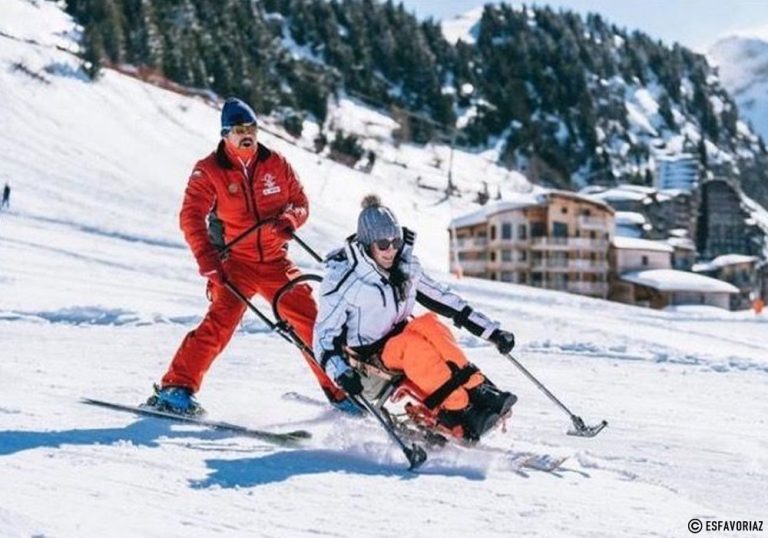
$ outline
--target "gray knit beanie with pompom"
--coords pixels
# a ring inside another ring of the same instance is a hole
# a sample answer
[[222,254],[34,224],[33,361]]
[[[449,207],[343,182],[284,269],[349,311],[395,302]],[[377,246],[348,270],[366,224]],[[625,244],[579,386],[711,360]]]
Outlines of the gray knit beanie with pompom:
[[382,205],[380,198],[374,194],[370,194],[364,197],[361,204],[363,208],[358,218],[357,233],[357,239],[363,246],[368,247],[375,241],[383,239],[394,238],[402,238],[402,231],[394,214],[390,209]]

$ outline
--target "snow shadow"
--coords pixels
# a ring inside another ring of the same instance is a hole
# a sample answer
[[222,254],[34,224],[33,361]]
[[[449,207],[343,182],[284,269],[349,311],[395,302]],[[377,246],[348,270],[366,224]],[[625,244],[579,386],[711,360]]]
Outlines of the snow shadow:
[[[404,480],[413,480],[421,473],[408,471],[406,463],[383,463],[370,459],[331,450],[290,450],[273,453],[262,457],[232,460],[206,460],[206,464],[214,471],[205,479],[189,481],[193,489],[203,489],[216,486],[224,488],[255,487],[284,481],[295,476],[332,473],[345,473],[359,475],[392,477]],[[472,469],[458,468],[429,469],[429,475],[456,476],[474,480],[482,480],[486,477],[480,472]]]
[[127,426],[116,428],[90,429],[78,429],[58,431],[0,431],[0,456],[12,455],[19,452],[41,448],[60,448],[64,445],[108,445],[120,442],[125,442],[138,446],[155,447],[159,446],[159,439],[187,438],[194,437],[201,440],[219,440],[235,436],[232,432],[209,430],[193,431],[174,431],[172,427],[176,425],[168,421],[149,418],[142,418]]
[[81,232],[107,238],[120,240],[128,242],[181,250],[186,250],[186,246],[183,242],[169,240],[158,238],[126,233],[115,230],[110,230],[91,225],[82,224],[72,220],[67,220],[37,215],[25,215],[25,217],[31,220],[51,224],[60,225]]

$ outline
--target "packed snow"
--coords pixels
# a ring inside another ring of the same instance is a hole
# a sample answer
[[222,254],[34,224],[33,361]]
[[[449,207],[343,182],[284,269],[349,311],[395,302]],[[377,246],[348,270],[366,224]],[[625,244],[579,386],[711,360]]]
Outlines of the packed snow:
[[[288,449],[232,434],[108,411],[79,403],[84,396],[135,404],[147,398],[185,333],[196,327],[206,307],[204,284],[177,227],[178,209],[189,170],[217,143],[218,110],[201,100],[177,95],[109,70],[95,83],[85,80],[69,50],[78,31],[55,3],[4,0],[0,16],[0,154],[0,181],[12,184],[11,209],[0,212],[0,426],[0,537],[372,536],[564,536],[591,537],[686,536],[689,519],[764,520],[768,488],[767,317],[745,312],[676,309],[662,312],[500,282],[453,278],[447,274],[447,228],[451,219],[477,208],[468,199],[444,201],[441,192],[417,186],[417,178],[437,182],[446,169],[428,164],[448,148],[389,147],[393,159],[378,159],[370,174],[352,170],[277,136],[266,118],[260,140],[287,155],[302,177],[312,203],[311,216],[299,236],[325,253],[353,231],[361,197],[375,190],[418,235],[416,250],[429,270],[518,336],[517,358],[588,425],[605,418],[610,425],[594,440],[566,436],[570,419],[489,345],[465,333],[455,332],[469,355],[496,383],[520,396],[506,430],[492,433],[478,449],[450,448],[432,453],[420,472],[408,472],[401,455],[374,421],[344,417],[321,402],[322,396],[298,352],[249,315],[207,377],[199,396],[212,418],[277,431],[308,429],[314,437],[300,448]],[[504,196],[526,187],[523,180],[495,166],[486,155],[455,152],[455,180],[469,191],[481,178],[498,183]],[[568,458],[555,473],[536,471],[515,466],[508,451]],[[295,245],[290,250],[306,271],[317,271],[317,265]]]

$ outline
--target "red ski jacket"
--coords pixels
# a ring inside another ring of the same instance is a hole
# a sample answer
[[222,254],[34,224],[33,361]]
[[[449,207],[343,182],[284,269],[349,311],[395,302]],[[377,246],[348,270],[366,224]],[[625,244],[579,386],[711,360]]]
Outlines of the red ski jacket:
[[[208,215],[213,211],[223,226],[223,238],[227,243],[256,223],[283,215],[291,221],[295,231],[308,219],[308,201],[301,184],[292,168],[282,155],[259,144],[257,154],[248,169],[230,159],[226,152],[222,141],[215,152],[196,164],[188,181],[180,214],[180,226],[195,257],[199,260],[216,254],[216,248],[209,237],[207,222]],[[286,241],[273,232],[272,227],[268,224],[259,228],[233,246],[230,256],[254,262],[269,262],[285,258],[287,250]]]

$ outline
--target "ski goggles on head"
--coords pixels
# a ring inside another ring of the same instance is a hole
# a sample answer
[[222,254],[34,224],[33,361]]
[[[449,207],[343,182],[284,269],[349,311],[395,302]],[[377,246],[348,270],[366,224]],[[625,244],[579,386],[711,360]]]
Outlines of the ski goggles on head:
[[399,238],[387,239],[381,239],[373,241],[377,248],[382,251],[387,250],[392,246],[395,250],[399,250],[403,244],[403,239],[398,237]]
[[235,125],[231,127],[230,132],[236,135],[240,135],[255,134],[257,130],[257,123],[251,123],[249,124],[245,124]]

